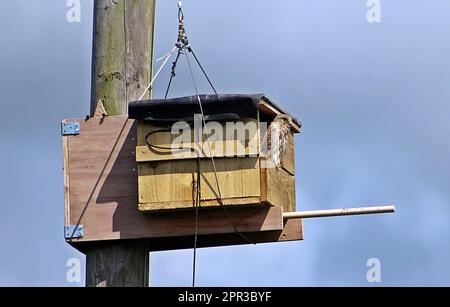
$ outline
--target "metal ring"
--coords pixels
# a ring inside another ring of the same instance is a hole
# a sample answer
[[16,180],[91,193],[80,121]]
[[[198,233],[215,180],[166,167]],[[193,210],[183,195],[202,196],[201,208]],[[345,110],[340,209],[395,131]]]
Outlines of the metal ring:
[[184,13],[182,9],[180,9],[178,14],[178,18],[180,23],[184,23]]

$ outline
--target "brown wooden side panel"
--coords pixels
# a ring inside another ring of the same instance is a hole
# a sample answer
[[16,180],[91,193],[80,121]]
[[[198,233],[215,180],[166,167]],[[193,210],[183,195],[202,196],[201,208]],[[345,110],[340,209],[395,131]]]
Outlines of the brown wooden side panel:
[[[137,164],[135,160],[136,134],[136,127],[135,122],[124,117],[109,117],[103,120],[99,119],[92,119],[86,122],[80,119],[67,121],[78,121],[81,125],[81,135],[64,137],[65,174],[67,187],[65,201],[66,225],[84,225],[86,235],[81,239],[73,239],[72,243],[126,239],[145,239],[167,237],[184,237],[193,235],[193,211],[147,216],[137,211],[138,193]],[[240,231],[261,234],[268,232],[283,230],[282,212],[280,208],[245,208],[228,209],[230,215],[233,222]],[[202,235],[234,234],[234,230],[221,208],[201,212],[199,230]],[[214,243],[219,246],[228,244],[217,237]]]
[[275,167],[270,167],[268,168],[261,168],[261,199],[263,203],[267,203],[273,206],[283,207],[284,212],[295,212],[296,210],[295,176],[293,176],[283,169],[279,169]]
[[[301,241],[304,239],[303,230],[303,223],[301,219],[287,220],[282,231],[253,232],[254,233],[243,233],[248,240],[245,239],[235,233],[215,235],[210,235],[200,236],[198,239],[198,248],[205,248],[221,246],[246,245],[250,244],[249,240],[255,244]],[[188,249],[192,248],[194,240],[193,236],[186,237],[168,238],[151,240],[149,243],[151,251]]]
[[[139,203],[144,205],[155,204],[155,210],[160,210],[162,206],[167,205],[169,210],[171,208],[193,207],[194,195],[194,186],[197,176],[197,160],[180,160],[176,161],[154,162],[139,163]],[[260,198],[260,181],[259,158],[222,158],[215,161],[221,193],[224,200],[232,199],[253,198]],[[201,161],[200,165],[201,173],[201,199],[204,201],[210,201],[219,199],[218,189],[211,160],[206,159]],[[218,201],[214,201],[212,205],[218,205]],[[203,206],[207,206],[210,202],[204,202]]]
[[[252,243],[256,244],[288,242],[295,241],[300,241],[304,239],[303,230],[303,224],[301,219],[296,219],[294,220],[285,221],[284,229],[280,231],[248,232],[241,233],[249,240],[247,240],[235,233],[208,235],[200,235],[198,238],[198,248],[204,248],[226,246],[247,245]],[[149,249],[152,252],[187,249],[192,249],[194,242],[194,236],[183,236],[181,237],[157,238],[144,240]],[[72,243],[74,247],[83,252],[90,246],[90,242],[80,242],[76,243]]]
[[281,167],[290,174],[294,176],[295,176],[295,140],[294,135],[290,134],[288,136],[288,141],[286,145],[286,147],[281,158]]
[[303,220],[301,219],[291,219],[285,221],[284,228],[279,238],[279,241],[293,241],[302,240],[304,239],[304,235]]
[[69,169],[69,155],[68,140],[69,138],[65,136],[62,141],[63,147],[63,165],[64,187],[64,205],[65,221],[65,225],[70,225],[70,190]]

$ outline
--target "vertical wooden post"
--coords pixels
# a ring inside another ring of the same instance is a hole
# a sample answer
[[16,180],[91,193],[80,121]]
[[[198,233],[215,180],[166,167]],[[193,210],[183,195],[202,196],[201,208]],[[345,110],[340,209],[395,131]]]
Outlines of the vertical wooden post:
[[130,240],[128,241],[118,241],[91,243],[84,250],[87,258],[86,269],[86,287],[149,287],[149,249],[145,240]]
[[[155,9],[155,0],[94,0],[94,25],[92,71],[91,115],[94,115],[98,101],[102,101],[108,115],[126,115],[128,102],[138,99],[150,81],[152,73],[153,44]],[[87,264],[86,285],[90,287],[147,287],[149,271],[149,250],[146,241],[132,241],[103,242],[92,244],[86,247]]]
[[126,115],[128,102],[139,99],[140,95],[151,80],[152,69],[155,4],[156,0],[94,0],[94,38],[93,47],[92,80],[91,115],[94,115],[98,100],[102,101],[109,115]]

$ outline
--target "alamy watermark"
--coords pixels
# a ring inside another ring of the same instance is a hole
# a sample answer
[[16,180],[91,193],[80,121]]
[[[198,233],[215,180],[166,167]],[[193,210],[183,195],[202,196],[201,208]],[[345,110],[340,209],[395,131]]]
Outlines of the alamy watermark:
[[380,283],[382,282],[381,275],[381,263],[380,259],[376,258],[369,258],[366,264],[369,269],[366,276],[368,282],[371,283]]
[[[368,8],[367,15],[366,15],[368,23],[378,23],[382,22],[382,13],[381,0],[367,0],[366,4]],[[66,14],[66,18],[69,23],[81,23],[81,0],[67,0],[66,5],[68,9]]]
[[66,277],[66,281],[69,283],[81,283],[81,261],[76,258],[72,258],[67,260],[66,264],[67,270]]
[[68,9],[66,14],[66,18],[69,23],[80,23],[81,21],[81,1],[79,0],[67,0],[66,5]]
[[[271,123],[263,122],[259,122],[254,119],[249,119],[240,121],[226,122],[220,122],[213,121],[203,122],[201,114],[194,115],[194,122],[190,123],[183,121],[174,123],[170,128],[153,131],[146,136],[145,140],[150,151],[155,154],[171,155],[181,159],[204,157],[261,157],[261,168],[271,168],[280,167],[283,154],[288,146],[289,136],[291,132],[291,127],[292,119],[286,116],[281,115],[276,118]],[[165,142],[168,145],[162,145],[160,140],[164,139],[169,140]]]
[[367,2],[367,6],[369,9],[367,13],[367,21],[370,23],[378,23],[382,22],[382,21],[381,0],[368,0]]

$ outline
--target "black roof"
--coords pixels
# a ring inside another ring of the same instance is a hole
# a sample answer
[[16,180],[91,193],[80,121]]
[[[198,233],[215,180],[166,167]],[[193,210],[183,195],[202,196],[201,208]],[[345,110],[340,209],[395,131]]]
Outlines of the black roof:
[[[280,112],[289,116],[293,119],[294,123],[301,126],[297,119],[285,112],[263,94],[226,94],[222,95],[202,95],[200,96],[206,121],[223,121],[238,120],[242,118],[257,118],[257,112],[262,99]],[[134,119],[157,123],[171,123],[180,121],[193,122],[195,114],[201,114],[199,101],[197,96],[189,96],[180,98],[168,99],[156,99],[131,102],[129,105],[129,118]]]

